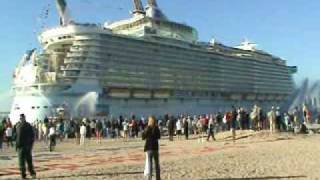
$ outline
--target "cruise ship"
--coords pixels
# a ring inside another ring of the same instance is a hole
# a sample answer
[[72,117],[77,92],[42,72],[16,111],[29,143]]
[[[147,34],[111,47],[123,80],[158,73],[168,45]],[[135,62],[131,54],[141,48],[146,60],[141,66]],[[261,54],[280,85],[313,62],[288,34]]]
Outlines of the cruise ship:
[[19,114],[24,113],[28,121],[42,120],[46,116],[55,116],[61,111],[71,117],[82,117],[102,115],[127,115],[134,114],[139,116],[187,113],[197,114],[229,110],[232,105],[250,108],[255,104],[265,107],[284,103],[292,92],[294,87],[292,75],[292,67],[288,67],[285,60],[261,50],[257,50],[256,44],[245,41],[236,47],[229,47],[213,39],[205,42],[198,41],[198,33],[196,29],[185,24],[171,21],[162,11],[155,0],[148,0],[146,6],[139,0],[133,0],[133,9],[130,18],[112,23],[92,24],[75,22],[70,15],[70,8],[65,0],[56,0],[60,21],[60,25],[54,28],[44,30],[38,37],[41,46],[40,50],[34,49],[27,51],[15,69],[13,87],[14,98],[11,110],[10,116],[13,121],[18,120]]

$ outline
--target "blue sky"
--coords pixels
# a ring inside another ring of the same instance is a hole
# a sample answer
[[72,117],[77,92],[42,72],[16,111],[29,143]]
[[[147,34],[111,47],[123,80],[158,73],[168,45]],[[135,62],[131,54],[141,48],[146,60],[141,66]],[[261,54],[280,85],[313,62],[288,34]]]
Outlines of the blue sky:
[[[308,77],[312,79],[317,79],[320,73],[316,71],[316,67],[319,67],[318,57],[320,57],[319,45],[320,39],[320,1],[316,0],[270,0],[266,1],[256,0],[157,0],[164,12],[171,20],[186,23],[198,29],[200,40],[204,41],[208,41],[213,37],[219,41],[227,45],[234,46],[238,44],[246,37],[250,40],[259,44],[259,48],[288,60],[288,65],[297,65],[299,69],[299,73],[295,76],[296,82],[300,82],[303,78]],[[54,0],[2,0],[0,8],[0,21],[2,25],[0,29],[0,47],[1,51],[0,58],[0,111],[7,106],[12,74],[15,66],[18,62],[26,50],[38,46],[36,33],[40,31],[42,25],[49,27],[57,25],[58,21]],[[71,9],[71,14],[76,21],[83,22],[91,22],[102,23],[106,21],[114,21],[129,17],[128,13],[132,6],[131,0],[69,0],[68,2]],[[49,7],[49,14],[47,19],[40,19],[42,13],[43,15],[46,7]]]

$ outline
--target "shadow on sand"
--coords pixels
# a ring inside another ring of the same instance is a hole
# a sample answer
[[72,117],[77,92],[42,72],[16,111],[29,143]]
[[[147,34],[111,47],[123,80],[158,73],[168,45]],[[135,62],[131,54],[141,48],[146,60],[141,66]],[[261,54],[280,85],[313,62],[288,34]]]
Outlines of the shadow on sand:
[[240,178],[216,178],[200,179],[203,180],[262,180],[277,179],[290,179],[303,178],[307,178],[307,176],[268,176],[264,177],[256,177]]
[[65,175],[51,176],[43,177],[44,179],[49,178],[58,179],[63,178],[80,177],[92,177],[107,176],[111,176],[111,177],[115,176],[126,175],[130,175],[143,174],[143,172],[137,171],[135,172],[122,172],[106,173],[90,173],[86,174],[70,175]]

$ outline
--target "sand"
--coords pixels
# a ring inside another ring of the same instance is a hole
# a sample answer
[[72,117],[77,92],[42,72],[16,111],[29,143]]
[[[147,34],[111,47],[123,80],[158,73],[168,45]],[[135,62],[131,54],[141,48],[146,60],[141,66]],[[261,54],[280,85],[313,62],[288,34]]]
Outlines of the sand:
[[[166,139],[161,140],[160,152],[161,168],[161,175],[162,179],[182,180],[195,179],[320,179],[320,135],[314,135],[271,134],[267,132],[260,132],[244,131],[238,133],[238,139],[235,144],[231,140],[229,132],[218,134],[216,142],[200,142],[194,137],[190,141],[183,140],[171,142]],[[43,179],[110,179],[121,180],[126,179],[130,180],[135,179],[139,180],[144,178],[143,174],[144,162],[143,143],[139,138],[128,142],[105,140],[100,146],[92,139],[86,147],[80,147],[76,145],[70,140],[58,144],[55,152],[50,153],[43,143],[37,143],[34,154],[34,158],[38,173],[38,178]],[[0,179],[15,179],[19,177],[16,165],[16,157],[14,151],[7,150],[0,154]]]

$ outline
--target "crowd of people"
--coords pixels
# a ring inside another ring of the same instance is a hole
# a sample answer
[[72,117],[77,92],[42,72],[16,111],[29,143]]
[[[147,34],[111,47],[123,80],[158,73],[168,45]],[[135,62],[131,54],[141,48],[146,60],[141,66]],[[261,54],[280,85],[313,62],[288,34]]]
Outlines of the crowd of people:
[[[215,133],[226,131],[231,131],[234,137],[236,130],[270,130],[271,132],[282,131],[293,131],[298,132],[305,123],[318,123],[317,118],[313,118],[312,114],[304,104],[301,109],[297,108],[289,112],[282,112],[279,107],[271,107],[270,111],[264,110],[255,104],[251,110],[240,107],[232,107],[228,112],[219,112],[208,114],[197,115],[181,114],[176,116],[168,114],[156,118],[158,126],[162,135],[168,135],[171,142],[174,136],[180,141],[184,135],[184,139],[188,139],[190,134],[198,136],[200,141],[209,140],[215,140]],[[32,124],[35,132],[36,139],[47,143],[53,136],[61,141],[64,139],[73,138],[77,144],[84,145],[87,139],[95,138],[99,144],[102,139],[111,139],[116,140],[121,138],[125,141],[135,138],[141,137],[143,130],[148,126],[144,116],[139,117],[132,115],[128,117],[124,116],[115,117],[75,118],[69,120],[62,118],[53,118],[47,117],[42,120],[37,120]],[[5,118],[0,125],[0,150],[6,141],[8,147],[13,147],[13,143],[15,138],[15,129],[9,118]]]
[[56,144],[56,138],[61,140],[73,138],[78,145],[85,146],[87,139],[95,138],[98,144],[101,144],[102,140],[106,138],[116,140],[121,138],[125,141],[132,139],[141,138],[146,140],[145,150],[146,154],[146,161],[145,174],[150,178],[152,174],[152,158],[155,162],[156,170],[156,178],[160,178],[160,169],[158,153],[158,141],[161,136],[169,136],[169,140],[173,141],[175,135],[177,140],[189,139],[190,133],[197,137],[199,142],[208,141],[212,138],[215,142],[215,133],[226,131],[232,131],[233,142],[236,140],[236,130],[253,130],[257,131],[264,130],[270,130],[271,133],[287,131],[306,133],[306,124],[319,123],[319,114],[316,118],[306,105],[303,105],[301,109],[297,107],[293,110],[289,112],[284,112],[278,107],[271,107],[270,111],[265,111],[260,107],[255,104],[251,110],[247,110],[241,107],[237,108],[233,106],[230,111],[199,115],[181,114],[177,116],[167,114],[157,118],[153,116],[149,116],[146,121],[144,116],[139,117],[132,115],[129,117],[124,116],[114,117],[76,118],[70,119],[45,117],[42,121],[37,120],[30,124],[25,120],[25,116],[21,114],[20,120],[17,124],[13,125],[9,118],[5,118],[0,124],[0,149],[2,152],[3,146],[3,142],[6,142],[8,148],[14,147],[14,141],[18,152],[20,169],[23,177],[25,177],[25,163],[27,162],[31,176],[35,176],[35,172],[33,168],[31,153],[34,140],[43,141],[48,144],[52,143]]

